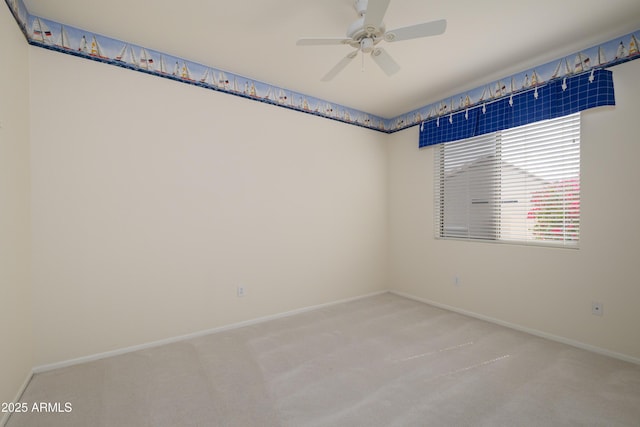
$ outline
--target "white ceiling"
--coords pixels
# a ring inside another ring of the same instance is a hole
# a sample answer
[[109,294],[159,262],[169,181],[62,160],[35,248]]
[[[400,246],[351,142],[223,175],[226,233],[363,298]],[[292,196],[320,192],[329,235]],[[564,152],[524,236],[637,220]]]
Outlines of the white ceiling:
[[450,96],[573,53],[639,29],[640,25],[640,0],[458,0],[440,1],[418,0],[392,0],[385,17],[387,30],[446,17],[448,22],[447,32],[440,36],[385,44],[384,48],[403,68],[396,74],[388,78],[367,55],[362,72],[361,59],[357,58],[330,83],[319,81],[338,61],[352,50],[346,46],[295,46],[298,37],[344,37],[348,26],[357,18],[352,0],[155,0],[23,0],[31,14],[182,58],[387,118],[391,118]]

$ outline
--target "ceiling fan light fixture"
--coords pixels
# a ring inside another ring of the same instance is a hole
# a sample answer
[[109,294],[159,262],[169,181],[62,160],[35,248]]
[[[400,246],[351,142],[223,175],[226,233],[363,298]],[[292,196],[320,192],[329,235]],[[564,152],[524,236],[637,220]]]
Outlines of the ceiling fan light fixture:
[[364,53],[368,53],[373,51],[374,47],[374,40],[370,38],[363,38],[360,43],[360,47],[362,52]]

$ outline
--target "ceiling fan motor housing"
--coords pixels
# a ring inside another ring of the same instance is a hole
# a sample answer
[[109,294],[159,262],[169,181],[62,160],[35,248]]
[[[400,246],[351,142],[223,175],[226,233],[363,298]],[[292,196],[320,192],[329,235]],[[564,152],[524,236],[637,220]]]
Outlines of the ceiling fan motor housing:
[[347,31],[347,37],[355,39],[361,38],[366,36],[371,37],[380,38],[384,34],[385,28],[384,23],[381,23],[379,27],[364,28],[364,21],[365,17],[361,15],[361,17],[352,23],[349,27]]
[[349,27],[346,34],[348,38],[350,38],[359,44],[361,40],[365,38],[369,38],[373,40],[374,44],[376,44],[381,41],[385,32],[385,26],[382,22],[379,27],[372,27],[364,28],[364,21],[366,17],[362,16],[352,23]]

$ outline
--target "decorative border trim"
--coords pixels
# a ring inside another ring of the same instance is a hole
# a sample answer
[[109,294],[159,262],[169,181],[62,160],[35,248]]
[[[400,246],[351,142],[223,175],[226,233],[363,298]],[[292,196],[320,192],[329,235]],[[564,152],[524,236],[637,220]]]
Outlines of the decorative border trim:
[[205,65],[52,21],[29,13],[22,0],[5,0],[29,44],[47,49],[133,70],[224,93],[386,133],[393,133],[451,113],[505,97],[556,80],[597,68],[607,68],[620,63],[640,58],[639,30],[573,54],[504,78],[411,111],[394,118],[387,119],[327,101]]
[[428,121],[485,104],[517,94],[544,86],[553,81],[557,81],[598,69],[608,68],[621,63],[640,58],[639,31],[628,34],[562,58],[487,84],[463,93],[456,94],[448,98],[412,111],[395,119],[398,127],[406,127]]

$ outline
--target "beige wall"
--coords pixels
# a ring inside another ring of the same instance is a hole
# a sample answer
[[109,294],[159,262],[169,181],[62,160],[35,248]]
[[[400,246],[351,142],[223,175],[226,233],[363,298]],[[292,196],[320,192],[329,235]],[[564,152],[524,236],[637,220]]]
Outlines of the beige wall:
[[[580,250],[575,250],[439,240],[433,238],[433,148],[417,150],[417,127],[390,136],[389,159],[390,252],[390,282],[393,289],[430,301],[533,330],[593,346],[640,360],[640,309],[640,282],[637,275],[639,254],[640,228],[637,223],[640,206],[640,169],[637,164],[640,154],[637,132],[640,91],[640,60],[613,67],[616,89],[617,107],[587,111],[582,114],[582,205]],[[592,300],[604,303],[604,314],[601,318],[591,314]],[[454,283],[454,276],[460,277],[458,287]]]
[[[640,169],[634,166],[640,152],[634,133],[640,88],[637,82],[640,60],[615,67],[617,107],[583,113],[582,242],[576,250],[433,240],[432,149],[417,150],[417,128],[387,135],[57,53],[27,46],[7,8],[0,7],[0,58],[15,58],[0,65],[0,299],[4,305],[0,312],[0,400],[12,400],[33,366],[50,364],[378,291],[389,288],[454,308],[639,358],[640,289],[635,273],[640,227],[634,226],[640,204]],[[604,302],[604,317],[591,316],[591,301]],[[247,296],[235,297],[238,284],[246,286]]]
[[12,401],[30,373],[32,368],[31,297],[29,279],[29,136],[28,109],[28,48],[8,8],[0,4],[0,101],[0,402]]
[[[48,364],[213,328],[219,326],[387,289],[387,146],[384,134],[240,98],[36,48],[30,48],[32,172],[34,322],[37,365]],[[245,284],[248,295],[238,299],[235,286]]]

